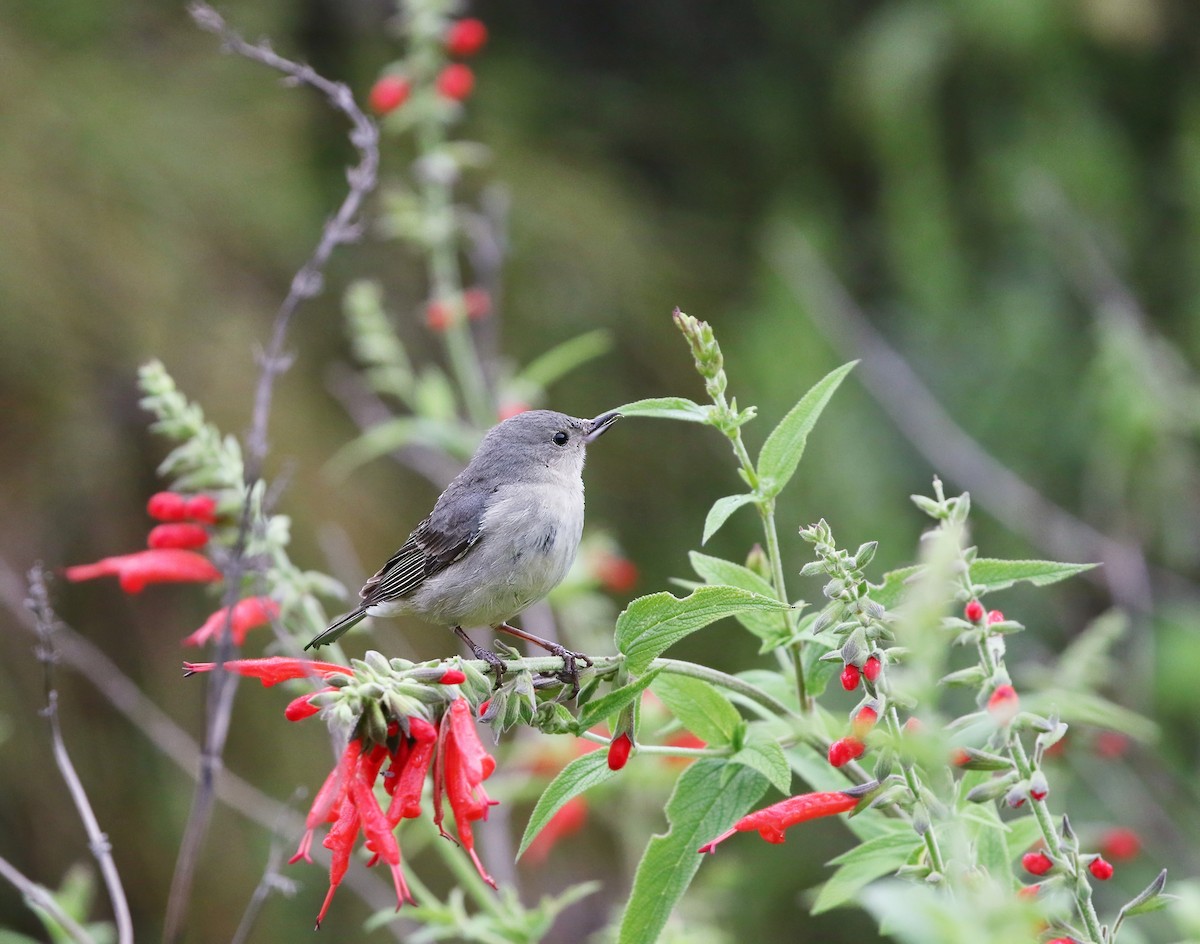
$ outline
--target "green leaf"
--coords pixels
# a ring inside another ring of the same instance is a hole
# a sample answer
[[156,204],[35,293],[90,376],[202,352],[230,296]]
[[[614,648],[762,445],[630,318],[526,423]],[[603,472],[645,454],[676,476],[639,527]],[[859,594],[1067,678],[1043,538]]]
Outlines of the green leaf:
[[1074,564],[1037,560],[1017,560],[977,559],[970,566],[970,578],[973,584],[982,585],[984,591],[994,591],[1004,589],[1023,581],[1039,587],[1049,585],[1094,568],[1097,564]]
[[702,537],[702,544],[706,544],[709,539],[719,530],[736,509],[753,502],[757,499],[753,494],[743,493],[718,499],[711,507],[705,521]]
[[784,610],[789,608],[779,601],[737,588],[725,586],[704,586],[681,599],[663,591],[636,599],[618,616],[615,632],[617,650],[625,655],[629,671],[635,675],[645,671],[651,661],[680,639],[722,618],[750,610]]
[[791,769],[781,746],[773,739],[751,740],[739,751],[729,758],[730,765],[743,765],[758,771],[781,793],[787,795],[791,793]]
[[541,795],[526,826],[517,854],[518,859],[524,853],[532,841],[558,811],[571,799],[598,784],[605,782],[617,773],[608,767],[606,751],[597,750],[576,758],[563,768]]
[[759,455],[757,471],[761,481],[760,492],[767,497],[778,495],[795,472],[804,451],[808,435],[828,402],[844,378],[857,362],[851,362],[831,372],[808,391],[768,436]]
[[872,881],[895,872],[906,863],[922,842],[910,828],[906,827],[861,842],[843,854],[830,861],[839,867],[821,889],[811,909],[813,915],[825,912],[855,899],[860,891]]
[[635,699],[657,679],[662,668],[653,670],[630,683],[584,705],[574,726],[577,732],[586,731],[601,720],[618,712]]
[[681,397],[664,397],[644,399],[626,404],[615,409],[625,417],[640,417],[670,419],[708,424],[712,409],[708,406],[702,406],[689,399]]
[[559,379],[585,363],[609,351],[613,345],[607,330],[597,329],[576,337],[557,345],[540,355],[522,369],[514,379],[514,383],[527,383],[543,391]]
[[889,609],[893,608],[901,602],[909,580],[922,569],[922,565],[913,565],[884,573],[882,585],[870,585],[870,595],[871,599]]
[[653,836],[638,866],[627,906],[622,918],[618,944],[646,944],[657,940],[675,906],[690,884],[703,859],[696,849],[730,827],[760,799],[767,787],[767,780],[751,768],[739,766],[729,780],[722,783],[727,761],[703,758],[692,764],[681,774],[667,803],[668,833]]
[[708,682],[699,679],[667,674],[658,679],[654,690],[674,716],[693,733],[710,745],[724,745],[730,743],[742,722],[741,715],[725,695]]
[[995,806],[991,804],[985,805],[973,805],[971,809],[972,817],[962,817],[972,835],[976,861],[998,882],[1012,882],[1012,856],[1008,842],[1008,831],[1000,819]]
[[[765,597],[773,597],[775,592],[770,582],[743,565],[695,552],[690,552],[689,559],[695,571],[710,585],[726,585],[740,588]],[[752,610],[735,615],[736,619],[750,632],[765,642],[774,643],[788,633],[786,614],[767,613]]]

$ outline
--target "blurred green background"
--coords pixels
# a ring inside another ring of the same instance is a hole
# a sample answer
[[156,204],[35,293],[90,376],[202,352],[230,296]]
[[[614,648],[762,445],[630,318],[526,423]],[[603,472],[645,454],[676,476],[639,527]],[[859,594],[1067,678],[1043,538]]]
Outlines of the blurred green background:
[[[1195,875],[1197,724],[1197,580],[1200,576],[1200,383],[1200,8],[1186,0],[902,0],[832,4],[799,0],[518,3],[474,5],[491,30],[464,132],[494,153],[483,180],[507,189],[509,242],[501,295],[504,354],[519,363],[593,326],[611,331],[614,350],[557,385],[549,406],[583,416],[644,396],[704,394],[669,317],[674,305],[715,325],[738,403],[761,408],[746,436],[755,446],[805,389],[842,360],[866,358],[826,413],[778,515],[792,575],[807,560],[796,527],[825,516],[845,546],[877,538],[880,570],[912,560],[923,521],[907,500],[938,474],[976,500],[975,538],[988,556],[1106,559],[1098,579],[991,601],[1034,630],[1014,643],[1016,664],[1042,661],[1114,603],[1133,612],[1109,695],[1159,721],[1167,735],[1121,759],[1068,758],[1062,775],[1104,785],[1093,798],[1071,791],[1080,822],[1120,821],[1141,831],[1147,850],[1101,896],[1137,891],[1163,865]],[[55,568],[141,547],[155,466],[166,451],[137,407],[136,366],[155,355],[222,428],[240,434],[249,423],[255,347],[343,188],[343,168],[352,158],[341,120],[308,92],[283,89],[263,68],[221,54],[175,2],[10,2],[0,5],[0,559],[17,576],[37,558]],[[381,459],[334,488],[322,466],[357,431],[330,390],[350,362],[339,298],[354,277],[380,277],[415,357],[437,356],[422,324],[422,271],[399,244],[373,240],[336,254],[325,294],[300,312],[291,339],[298,360],[277,391],[270,474],[289,476],[280,508],[295,519],[295,560],[355,582],[391,553],[436,494],[421,477]],[[724,442],[699,426],[625,422],[595,450],[588,470],[589,522],[610,532],[642,572],[636,593],[662,589],[687,570],[710,501],[740,487]],[[191,785],[77,673],[59,676],[68,743],[116,850],[143,936],[157,935]],[[30,636],[19,629],[8,572],[0,675],[0,854],[48,886],[88,852],[50,757]],[[60,613],[188,731],[202,731],[202,685],[179,680],[180,640],[213,608],[201,590],[159,587],[131,599],[100,583],[54,589]],[[796,897],[846,841],[835,825],[714,869],[691,917],[757,940],[872,940],[863,915],[838,913],[810,926]],[[362,96],[396,51],[384,2],[275,1],[224,5],[232,26],[349,83]],[[320,731],[280,725],[281,698],[247,687],[241,694],[226,765],[280,799],[325,775],[328,753]],[[209,838],[188,940],[228,940],[262,869],[269,841],[262,829],[223,809]],[[630,865],[611,835],[619,816],[611,808],[545,866],[519,872],[525,898],[574,878],[604,878],[604,893],[556,928],[556,940],[579,940],[625,892]],[[272,899],[255,940],[306,933],[325,882],[309,867],[297,900]],[[679,650],[731,670],[754,665],[754,640],[714,630]],[[450,637],[412,626],[382,638],[423,658],[453,653]],[[712,552],[740,559],[757,535],[747,512],[715,539]],[[0,926],[40,933],[16,892],[0,884]],[[663,795],[646,783],[638,823],[659,830]],[[934,413],[880,344],[893,348],[946,412]],[[344,893],[338,938],[355,939],[362,908]],[[408,171],[385,137],[384,179]],[[1014,489],[1005,466],[1055,510]],[[836,278],[862,309],[848,312]]]

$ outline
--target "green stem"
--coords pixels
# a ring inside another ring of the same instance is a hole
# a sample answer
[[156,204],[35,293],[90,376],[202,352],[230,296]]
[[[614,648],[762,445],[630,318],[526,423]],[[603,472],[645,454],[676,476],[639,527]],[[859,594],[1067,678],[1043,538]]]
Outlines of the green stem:
[[[924,831],[922,838],[929,856],[931,866],[941,876],[946,876],[946,869],[934,828],[931,815],[920,791],[920,785],[913,766],[909,763],[902,763],[901,768],[904,781],[915,803],[925,811],[925,818],[929,825]],[[899,742],[903,734],[895,705],[890,705],[885,715],[889,732],[894,741]]]
[[[757,505],[762,521],[768,557],[771,565],[773,582],[777,598],[782,602],[790,606],[782,564],[782,557],[774,515],[774,499],[769,499]],[[813,708],[808,695],[804,672],[801,647],[799,643],[790,643],[787,648],[795,683],[798,703],[802,712],[807,713]],[[790,609],[783,613],[790,635],[794,632],[796,616],[794,610]]]
[[662,668],[666,673],[680,675],[700,679],[741,695],[769,709],[777,715],[793,720],[804,720],[804,716],[772,696],[746,681],[711,668],[684,661],[659,658],[651,663],[650,668]]

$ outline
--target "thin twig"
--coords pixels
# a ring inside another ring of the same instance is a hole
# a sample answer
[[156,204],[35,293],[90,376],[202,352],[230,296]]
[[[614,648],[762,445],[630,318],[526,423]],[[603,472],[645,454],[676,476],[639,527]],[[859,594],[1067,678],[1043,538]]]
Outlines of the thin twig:
[[[1093,576],[1105,582],[1115,601],[1132,610],[1146,613],[1152,602],[1151,572],[1141,548],[1107,535],[1049,500],[988,452],[952,419],[901,355],[886,342],[803,235],[797,231],[783,231],[778,238],[772,260],[777,271],[797,297],[804,300],[817,328],[842,356],[863,358],[859,376],[866,388],[916,450],[946,475],[970,490],[974,501],[1038,547],[1060,558],[1070,560],[1100,560],[1106,565]],[[1154,575],[1178,583],[1178,576],[1155,569]]]
[[288,60],[274,52],[267,43],[250,44],[228,26],[217,12],[204,3],[193,3],[188,10],[199,27],[220,37],[223,48],[283,73],[292,84],[308,85],[318,90],[351,121],[350,141],[359,153],[359,163],[347,171],[348,192],[335,214],[324,225],[315,250],[293,278],[290,289],[275,315],[270,341],[258,359],[260,369],[249,431],[246,436],[244,474],[246,489],[238,536],[225,572],[227,617],[216,654],[217,669],[210,678],[205,741],[199,780],[176,865],[164,925],[164,940],[171,944],[181,934],[200,853],[213,808],[216,781],[228,733],[237,681],[221,667],[233,656],[232,611],[242,591],[242,581],[252,567],[245,557],[254,517],[254,494],[268,449],[267,435],[275,381],[290,365],[293,358],[284,351],[288,329],[299,304],[321,292],[324,268],[336,246],[357,240],[363,230],[357,218],[363,202],[376,185],[379,156],[377,127],[357,106],[348,86],[325,79],[308,66]]
[[[153,702],[98,648],[60,620],[56,625],[57,650],[62,662],[76,670],[159,750],[188,776],[199,780],[200,745]],[[217,783],[216,794],[222,802],[251,821],[289,840],[294,840],[305,828],[304,818],[284,804],[280,803],[234,773],[226,771]],[[36,636],[37,624],[24,605],[24,590],[18,574],[0,558],[0,602],[14,619],[0,624],[18,627]],[[350,870],[344,882],[373,910],[384,909],[392,903],[391,887],[363,870]],[[391,922],[388,926],[397,940],[404,940],[403,927]],[[312,850],[320,864],[327,864],[328,852],[322,848]]]
[[0,877],[4,878],[18,890],[30,904],[45,911],[77,944],[96,944],[96,939],[84,928],[63,910],[51,891],[30,879],[0,855]]
[[290,898],[295,894],[296,883],[282,874],[279,869],[284,860],[284,848],[279,838],[283,832],[276,827],[264,872],[249,901],[236,930],[231,940],[231,944],[242,944],[247,940],[260,913],[271,893],[277,891]]
[[28,573],[29,598],[26,605],[32,613],[36,624],[39,642],[37,653],[44,670],[46,706],[43,712],[49,722],[55,760],[88,836],[90,850],[98,863],[112,906],[119,944],[133,944],[133,928],[128,902],[107,835],[103,832],[67,750],[57,709],[58,692],[55,686],[54,672],[57,656],[54,637],[58,622],[49,602],[44,570],[40,564],[35,564]]

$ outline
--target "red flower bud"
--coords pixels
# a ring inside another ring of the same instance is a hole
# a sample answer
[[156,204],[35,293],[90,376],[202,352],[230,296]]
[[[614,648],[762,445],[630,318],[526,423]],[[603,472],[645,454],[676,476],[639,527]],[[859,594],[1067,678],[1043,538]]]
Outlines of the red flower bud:
[[186,519],[207,524],[216,524],[216,501],[213,497],[206,495],[198,495],[187,499],[184,511]]
[[312,704],[311,699],[317,694],[338,691],[332,687],[322,688],[319,692],[308,693],[297,697],[285,707],[285,718],[290,721],[297,721],[305,719],[319,713],[320,707]]
[[1001,684],[993,691],[987,702],[987,710],[999,724],[1004,725],[1010,723],[1019,711],[1019,698],[1013,686],[1008,684]]
[[467,316],[470,320],[477,321],[484,319],[490,314],[492,307],[490,294],[483,288],[473,287],[465,290],[463,294],[463,302]]
[[475,82],[474,74],[468,66],[458,63],[452,63],[444,68],[436,80],[436,88],[439,94],[448,99],[456,101],[463,101],[470,95],[473,90]]
[[1116,731],[1107,730],[1099,733],[1096,738],[1094,748],[1097,755],[1104,758],[1115,759],[1123,756],[1129,750],[1130,740],[1127,735]]
[[372,111],[381,116],[388,114],[402,105],[409,97],[411,90],[411,86],[408,80],[398,75],[385,75],[376,81],[369,94],[368,104]]
[[1036,801],[1042,801],[1048,796],[1049,790],[1049,785],[1045,775],[1041,770],[1037,770],[1031,775],[1029,786],[1029,795]]
[[1032,874],[1040,876],[1045,874],[1053,868],[1053,861],[1043,852],[1038,851],[1026,853],[1022,858],[1022,864],[1025,869]]
[[858,686],[860,678],[860,669],[855,665],[847,662],[840,676],[840,680],[843,688],[847,691],[852,691]]
[[452,56],[463,57],[470,57],[477,53],[486,43],[488,36],[488,32],[484,23],[475,18],[464,18],[453,23],[447,32],[445,43],[447,52]]
[[178,494],[164,491],[152,495],[147,503],[147,511],[150,516],[160,521],[170,522],[183,521],[186,517],[186,497]]
[[209,540],[208,532],[202,526],[191,523],[166,523],[154,526],[148,534],[147,543],[148,547],[155,549],[173,548],[180,549],[196,549],[204,546]]
[[427,328],[435,332],[444,332],[450,323],[451,313],[449,305],[442,301],[434,300],[427,303],[425,315]]
[[618,555],[605,553],[599,556],[594,565],[595,576],[606,589],[615,593],[626,593],[633,589],[639,578],[638,569],[634,563]]
[[834,791],[804,794],[789,798],[743,817],[731,828],[698,849],[699,853],[714,852],[717,845],[738,831],[758,831],[762,838],[771,843],[781,843],[785,840],[784,831],[793,825],[851,810],[858,804],[857,798],[841,792]]
[[1003,612],[997,609],[994,609],[987,612],[987,622],[989,625],[1001,622],[1003,622],[1005,618]]
[[866,661],[862,669],[862,673],[868,682],[874,683],[880,674],[881,668],[881,662],[877,656],[870,656]]
[[616,771],[622,769],[625,765],[631,752],[632,744],[630,736],[626,733],[622,733],[610,742],[607,757],[607,764],[610,769]]
[[865,751],[865,744],[858,738],[852,735],[838,739],[831,744],[828,753],[828,762],[835,767],[842,767],[847,763],[860,757]]
[[1040,884],[1034,884],[1024,886],[1018,890],[1017,895],[1018,897],[1028,899],[1036,898],[1040,891]]
[[1117,860],[1126,860],[1134,858],[1139,854],[1141,847],[1140,839],[1136,832],[1126,827],[1115,827],[1106,831],[1102,836],[1100,842],[1102,853],[1109,858]]
[[466,674],[462,671],[457,669],[450,669],[445,671],[439,679],[439,684],[448,685],[455,685],[464,683],[467,678]]
[[491,703],[490,699],[485,700],[479,705],[477,715],[482,718],[486,713],[489,708]]
[[964,766],[971,762],[971,755],[963,748],[959,747],[951,750],[950,761],[955,766]]
[[854,734],[860,738],[873,729],[878,720],[878,712],[872,705],[865,705],[857,712],[852,723],[852,727]]
[[1088,868],[1089,872],[1098,880],[1105,881],[1111,878],[1114,873],[1114,866],[1099,855],[1089,863]]
[[985,613],[983,606],[978,600],[972,600],[964,607],[964,616],[967,621],[974,623],[981,621],[984,617]]

